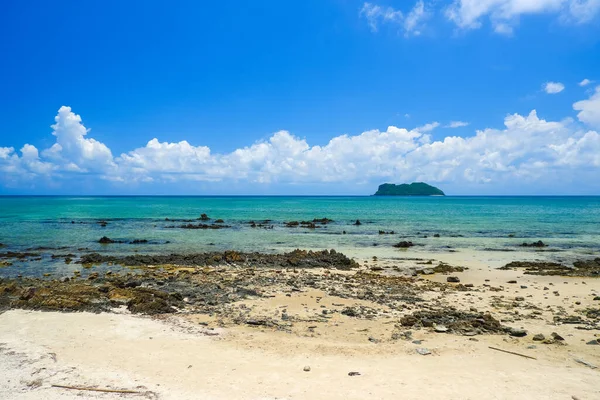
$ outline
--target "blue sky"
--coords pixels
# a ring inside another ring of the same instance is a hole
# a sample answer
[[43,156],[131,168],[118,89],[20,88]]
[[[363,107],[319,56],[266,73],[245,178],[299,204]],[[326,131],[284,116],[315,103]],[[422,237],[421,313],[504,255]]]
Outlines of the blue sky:
[[8,1],[0,14],[0,69],[0,118],[4,121],[0,138],[0,193],[65,194],[368,194],[380,183],[426,180],[454,194],[600,194],[600,90],[600,0],[487,0],[379,1],[306,0],[245,2],[77,1]]

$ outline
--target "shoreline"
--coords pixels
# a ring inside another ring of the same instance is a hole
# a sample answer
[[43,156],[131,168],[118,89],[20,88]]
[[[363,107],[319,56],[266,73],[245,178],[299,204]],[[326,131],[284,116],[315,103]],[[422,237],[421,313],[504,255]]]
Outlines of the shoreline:
[[[600,340],[600,279],[593,277],[526,275],[523,269],[500,270],[462,253],[430,254],[428,258],[436,261],[418,268],[444,266],[438,273],[407,276],[391,268],[398,260],[364,258],[347,271],[333,268],[255,268],[239,265],[204,267],[144,267],[142,276],[98,277],[99,281],[81,278],[44,287],[38,304],[52,305],[48,300],[85,298],[87,287],[97,287],[92,297],[106,290],[110,313],[31,311],[13,309],[0,313],[0,358],[6,367],[0,370],[0,375],[11,382],[0,385],[0,397],[23,399],[44,397],[50,399],[135,397],[174,399],[276,399],[329,398],[333,399],[386,398],[504,399],[509,398],[587,399],[599,397],[600,361]],[[173,301],[169,296],[159,308],[144,308],[147,297],[135,301],[137,294],[160,289],[182,293]],[[52,384],[135,390],[142,394],[102,394],[53,388]],[[535,360],[493,350],[489,346],[536,358]],[[75,292],[55,292],[51,291],[65,288],[74,284]],[[134,315],[150,310],[155,316]],[[447,283],[448,277],[456,277],[459,283]],[[38,288],[27,302],[37,298]],[[468,267],[461,272],[452,265]]]

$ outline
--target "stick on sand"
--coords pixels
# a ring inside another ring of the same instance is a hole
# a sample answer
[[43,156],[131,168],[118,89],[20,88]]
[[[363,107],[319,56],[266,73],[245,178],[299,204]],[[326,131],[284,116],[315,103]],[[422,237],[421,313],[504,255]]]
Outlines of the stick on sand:
[[74,386],[60,385],[53,384],[52,387],[67,389],[73,390],[90,391],[109,393],[133,394],[142,394],[142,392],[138,391],[128,390],[108,389],[104,389],[85,387]]
[[526,355],[510,351],[497,348],[491,346],[487,346],[491,349],[502,352],[519,356],[530,359],[537,360],[535,357],[533,357]]

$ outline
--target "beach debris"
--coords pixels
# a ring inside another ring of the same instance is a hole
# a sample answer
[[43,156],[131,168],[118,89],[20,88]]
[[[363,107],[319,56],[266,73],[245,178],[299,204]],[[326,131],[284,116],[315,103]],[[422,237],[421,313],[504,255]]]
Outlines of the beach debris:
[[459,283],[460,281],[460,279],[456,276],[450,276],[446,278],[447,282],[452,283]]
[[581,359],[575,358],[574,357],[574,361],[588,367],[592,369],[597,369],[597,366],[586,361]]
[[415,350],[418,354],[423,355],[430,355],[431,353],[431,351],[429,349],[425,348],[416,348]]
[[530,356],[507,350],[502,349],[491,346],[489,346],[487,347],[493,350],[503,352],[508,354],[512,354],[518,356],[530,359],[537,360],[535,357]]
[[303,371],[305,372],[309,372],[311,371],[311,367],[307,365],[308,366],[304,366]]
[[348,376],[360,376],[361,374],[361,373],[356,371],[352,371],[348,373]]

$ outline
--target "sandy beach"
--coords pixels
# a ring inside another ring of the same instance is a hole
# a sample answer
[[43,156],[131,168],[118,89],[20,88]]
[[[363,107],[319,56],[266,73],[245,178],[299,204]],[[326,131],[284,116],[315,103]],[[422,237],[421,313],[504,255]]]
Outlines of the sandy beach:
[[[334,399],[395,398],[412,399],[433,398],[456,399],[600,399],[600,337],[597,314],[587,312],[599,309],[600,282],[597,278],[527,275],[521,270],[498,270],[489,267],[485,261],[466,259],[463,264],[469,266],[465,271],[406,277],[390,277],[397,260],[360,260],[361,267],[343,271],[333,269],[256,271],[266,276],[302,274],[308,279],[345,279],[357,296],[316,287],[287,288],[273,284],[258,295],[227,304],[221,311],[210,313],[179,312],[152,316],[133,315],[123,305],[108,313],[30,311],[13,309],[0,314],[0,399],[140,398],[181,399]],[[420,311],[451,310],[489,314],[505,328],[505,332],[464,331],[434,323],[411,326],[405,317]],[[421,300],[397,308],[397,302],[373,301],[371,285],[362,288],[350,280],[358,273],[376,279],[401,279],[418,292]],[[135,393],[105,393],[58,387],[52,385],[130,391]],[[447,283],[449,275],[458,279],[461,283]],[[450,254],[451,262],[459,261],[458,255]],[[516,353],[506,353],[489,347]]]

